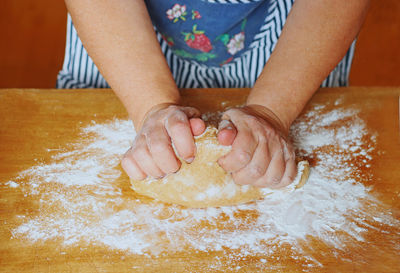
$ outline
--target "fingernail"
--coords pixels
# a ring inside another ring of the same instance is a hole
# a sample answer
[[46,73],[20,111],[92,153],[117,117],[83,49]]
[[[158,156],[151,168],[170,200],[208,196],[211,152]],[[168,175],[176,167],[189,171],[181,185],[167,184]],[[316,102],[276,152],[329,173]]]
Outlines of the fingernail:
[[187,163],[192,163],[194,159],[194,157],[192,157],[185,160]]

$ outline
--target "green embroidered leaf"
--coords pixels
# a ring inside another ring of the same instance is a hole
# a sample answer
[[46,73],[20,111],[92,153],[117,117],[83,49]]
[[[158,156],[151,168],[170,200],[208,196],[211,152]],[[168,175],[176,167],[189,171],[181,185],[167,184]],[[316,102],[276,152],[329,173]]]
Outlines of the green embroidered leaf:
[[184,41],[187,41],[190,34],[191,33],[181,32],[182,35],[184,35]]
[[177,18],[176,17],[173,21],[173,23],[175,23],[180,19]]
[[204,52],[205,53],[200,53],[195,55],[195,59],[198,61],[203,62],[207,61],[209,59],[215,58],[216,56],[215,54]]
[[197,54],[194,55],[184,50],[180,49],[176,49],[172,51],[176,54],[176,55],[184,58],[188,58],[195,59],[198,61],[203,62],[208,61],[208,59],[211,59],[216,57],[216,55],[214,54],[205,52]]
[[203,34],[206,32],[203,30],[197,30],[197,24],[195,24],[194,26],[193,24],[192,31],[194,34]]
[[186,18],[182,16],[180,16],[180,20],[181,19],[184,21],[186,21]]
[[219,40],[225,45],[227,45],[230,39],[229,34],[222,34],[218,36],[217,37],[215,40]]
[[247,19],[244,19],[241,25],[241,31],[244,31],[245,25],[246,27]]
[[186,58],[194,58],[194,56],[190,53],[184,50],[180,49],[173,50],[173,52],[178,56]]
[[198,15],[197,11],[193,10],[192,11],[192,20],[195,20],[196,19],[196,15],[197,17]]

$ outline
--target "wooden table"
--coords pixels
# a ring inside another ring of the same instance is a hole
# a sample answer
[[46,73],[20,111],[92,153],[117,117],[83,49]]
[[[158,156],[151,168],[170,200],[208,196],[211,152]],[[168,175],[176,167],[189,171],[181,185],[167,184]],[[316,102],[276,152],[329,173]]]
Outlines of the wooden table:
[[[41,213],[35,198],[22,192],[19,188],[11,188],[6,182],[14,179],[20,172],[40,163],[49,162],[57,150],[78,138],[83,127],[90,125],[93,120],[97,123],[107,122],[116,118],[127,119],[127,113],[111,90],[67,90],[5,89],[0,91],[0,215],[1,220],[0,239],[0,272],[103,272],[107,271],[124,272],[197,272],[212,271],[229,272],[244,272],[267,271],[256,265],[254,256],[243,257],[234,264],[228,263],[229,257],[222,258],[220,266],[207,269],[207,265],[217,253],[199,252],[178,252],[156,257],[129,254],[121,250],[115,250],[99,245],[88,246],[84,247],[79,243],[65,247],[60,239],[33,243],[23,238],[13,238],[12,231],[22,221],[15,215],[24,215],[27,219]],[[370,173],[374,178],[371,183],[372,190],[395,220],[400,221],[400,151],[399,104],[400,88],[358,88],[354,87],[319,90],[304,111],[316,104],[322,104],[340,99],[343,107],[361,109],[359,115],[365,122],[368,129],[377,133],[376,152],[372,161],[372,168],[363,170]],[[359,245],[350,245],[340,252],[333,253],[330,248],[314,239],[308,251],[318,257],[319,266],[309,268],[301,262],[284,256],[287,250],[282,249],[281,259],[269,260],[272,269],[282,272],[296,272],[302,270],[316,272],[400,272],[400,236],[398,227],[390,227],[383,232],[378,230],[368,230],[367,241]],[[227,101],[226,105],[242,104],[249,90],[227,89],[218,90],[182,90],[184,101],[199,108],[203,111],[220,110],[222,101]],[[128,188],[126,176],[121,176],[122,186]]]

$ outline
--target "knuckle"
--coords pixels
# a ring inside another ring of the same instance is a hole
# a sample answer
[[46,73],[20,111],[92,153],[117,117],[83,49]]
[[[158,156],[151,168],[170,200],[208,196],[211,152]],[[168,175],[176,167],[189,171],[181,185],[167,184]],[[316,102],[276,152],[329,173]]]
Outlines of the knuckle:
[[276,177],[267,178],[266,181],[266,185],[268,185],[270,187],[275,189],[283,187],[283,184],[280,182],[282,181],[280,177],[278,177],[274,176]]
[[259,118],[253,115],[248,115],[247,118],[249,122],[259,123]]
[[279,137],[279,135],[276,130],[275,130],[271,128],[266,128],[266,130],[264,130],[264,132],[265,138],[270,139],[274,139],[278,137]]
[[151,150],[155,153],[161,153],[167,150],[168,148],[168,144],[162,141],[154,141],[149,143],[150,149]]
[[266,144],[268,143],[268,139],[266,134],[262,131],[263,132],[259,132],[258,135],[258,143],[261,144]]
[[[277,189],[281,188],[291,183],[290,182],[290,181],[283,180],[287,178],[286,175],[282,177],[283,176],[277,175],[278,174],[272,175],[265,174],[260,178],[258,178],[254,185],[255,186],[260,188],[264,188]],[[289,183],[287,184],[284,183]]]
[[175,105],[174,105],[170,105],[166,108],[169,110],[175,110],[179,107]]
[[236,157],[238,162],[243,165],[248,163],[249,162],[251,158],[251,154],[247,151],[240,149],[236,151]]
[[249,177],[254,178],[259,178],[264,174],[263,169],[261,166],[258,166],[257,165],[249,167],[248,174],[249,172]]
[[280,184],[281,180],[281,178],[276,176],[273,176],[275,177],[271,177],[268,181],[270,182],[268,183],[272,185],[276,185]]
[[255,126],[257,126],[258,128],[259,124],[259,119],[257,117],[250,115],[249,114],[246,118],[246,122],[250,125],[254,127]]
[[187,114],[181,109],[177,108],[176,107],[171,115],[172,116],[177,119],[180,120],[185,120],[187,118]]
[[260,188],[265,188],[267,187],[272,189],[276,189],[282,187],[281,183],[281,179],[277,177],[263,177],[256,182],[255,186],[256,186]]
[[174,105],[170,105],[166,108],[162,110],[168,115],[174,114],[177,110],[178,112],[178,106]]
[[132,147],[132,151],[131,153],[134,159],[138,160],[139,158],[139,160],[144,157],[145,157],[147,153],[146,154],[146,150],[144,146],[142,145],[138,145],[140,146],[137,146],[133,148]]

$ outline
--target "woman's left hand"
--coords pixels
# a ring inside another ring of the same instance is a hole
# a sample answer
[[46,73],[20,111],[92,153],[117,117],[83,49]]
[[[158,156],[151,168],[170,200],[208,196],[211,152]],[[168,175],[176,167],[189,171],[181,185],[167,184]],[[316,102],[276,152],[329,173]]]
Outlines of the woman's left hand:
[[250,105],[240,108],[233,108],[226,111],[223,116],[219,127],[218,140],[223,145],[232,145],[232,150],[226,155],[220,158],[218,162],[223,169],[232,174],[233,179],[237,184],[248,185],[253,185],[258,187],[279,188],[286,186],[292,183],[297,173],[297,169],[294,150],[292,145],[288,139],[288,128],[285,128],[279,118],[275,116],[273,112],[266,108],[260,105]]

